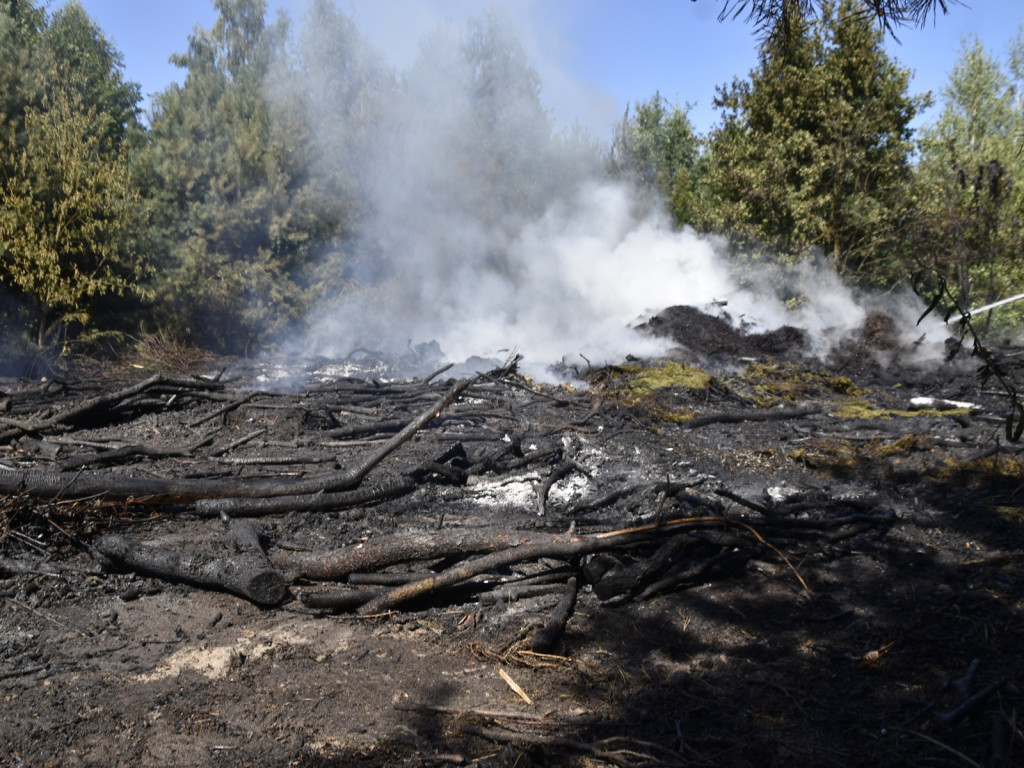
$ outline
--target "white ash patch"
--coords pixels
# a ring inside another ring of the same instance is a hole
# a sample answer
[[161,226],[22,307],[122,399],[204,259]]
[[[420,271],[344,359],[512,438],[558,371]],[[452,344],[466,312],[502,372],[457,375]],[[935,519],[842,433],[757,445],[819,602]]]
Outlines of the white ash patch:
[[522,475],[485,481],[470,477],[467,487],[471,499],[484,506],[496,508],[514,508],[526,510],[536,507],[537,499],[537,489],[541,481],[539,473],[531,472]]
[[[539,502],[539,489],[544,480],[536,471],[491,481],[483,481],[471,478],[467,486],[469,497],[477,503],[485,507],[521,510],[527,512],[537,512]],[[579,500],[585,495],[590,483],[587,477],[578,473],[574,473],[557,481],[548,491],[547,503],[562,506]]]
[[561,479],[552,486],[548,493],[548,504],[563,507],[579,502],[586,496],[591,484],[590,479],[583,475],[577,473]]
[[355,359],[330,361],[283,357],[266,358],[241,361],[224,371],[210,373],[208,379],[225,377],[229,380],[238,380],[243,388],[253,388],[265,391],[289,393],[299,392],[313,384],[322,384],[341,379],[377,380],[383,383],[398,380],[395,368],[384,361],[373,359]]

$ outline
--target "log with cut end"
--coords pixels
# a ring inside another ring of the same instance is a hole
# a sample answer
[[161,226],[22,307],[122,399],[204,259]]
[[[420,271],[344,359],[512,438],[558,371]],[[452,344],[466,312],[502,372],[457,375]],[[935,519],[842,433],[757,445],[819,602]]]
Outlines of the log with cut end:
[[232,556],[219,557],[207,555],[189,554],[147,545],[133,537],[117,534],[102,536],[94,544],[94,550],[111,566],[173,581],[189,583],[198,586],[223,590],[243,597],[261,606],[276,606],[283,602],[288,593],[283,577],[270,565],[263,552],[247,550]]

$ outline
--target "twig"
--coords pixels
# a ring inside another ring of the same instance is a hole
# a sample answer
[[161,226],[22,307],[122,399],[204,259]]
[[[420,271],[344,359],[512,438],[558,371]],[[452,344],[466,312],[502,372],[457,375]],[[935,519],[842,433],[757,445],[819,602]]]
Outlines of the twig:
[[952,727],[982,704],[1006,682],[1007,678],[1003,676],[979,691],[953,710],[946,713],[936,713],[934,719],[937,724],[946,727]]
[[743,410],[714,413],[701,416],[696,416],[685,422],[683,426],[688,429],[693,429],[716,423],[729,423],[773,421],[800,418],[820,413],[822,408],[816,405],[803,408],[796,408],[765,410]]
[[250,400],[255,396],[256,392],[250,392],[225,404],[211,413],[189,422],[187,426],[193,428],[224,415],[231,411],[236,409]]
[[953,681],[952,686],[960,695],[961,697],[966,699],[970,694],[971,689],[973,688],[980,665],[980,658],[974,658],[970,664],[967,671],[963,677],[957,680]]
[[47,664],[39,664],[16,670],[6,671],[0,672],[0,680],[29,675],[48,669],[49,665]]
[[220,456],[266,433],[267,428],[261,428],[245,435],[211,452],[211,456]]
[[569,579],[565,587],[564,594],[548,621],[541,627],[534,631],[529,641],[531,650],[540,653],[549,653],[554,649],[562,635],[575,607],[577,595],[577,579],[574,577]]
[[538,516],[544,516],[546,512],[546,505],[548,496],[551,488],[558,481],[572,472],[576,471],[589,476],[589,473],[587,469],[574,460],[566,460],[555,467],[544,480],[538,490]]
[[922,739],[953,754],[963,761],[967,765],[977,768],[983,768],[980,764],[970,758],[961,752],[946,744],[934,738],[915,730],[894,728],[894,730],[899,730]]
[[527,705],[533,705],[533,702],[531,698],[513,678],[503,669],[499,667],[499,674],[512,691],[518,695]]
[[[521,733],[493,727],[485,727],[472,722],[458,722],[458,728],[463,733],[499,743],[523,746],[543,746],[560,748],[586,755],[598,760],[623,768],[630,768],[637,763],[629,759],[632,755],[644,764],[664,766],[685,765],[683,759],[669,760],[668,755],[656,756],[631,750],[609,750],[602,748],[601,743],[591,744],[576,739],[560,736]],[[660,748],[658,752],[669,752]],[[678,759],[682,756],[672,755]]]

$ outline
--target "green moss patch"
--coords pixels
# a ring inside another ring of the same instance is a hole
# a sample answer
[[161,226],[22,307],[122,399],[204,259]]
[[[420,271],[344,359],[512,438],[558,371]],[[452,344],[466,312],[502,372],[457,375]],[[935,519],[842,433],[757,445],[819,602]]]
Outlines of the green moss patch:
[[911,410],[879,408],[861,399],[846,402],[831,410],[832,415],[840,418],[863,419],[879,419],[925,417],[945,417],[966,416],[970,414],[970,408],[940,410],[936,409],[925,409]]
[[620,405],[641,410],[657,421],[683,423],[693,417],[692,409],[676,406],[671,390],[706,390],[712,385],[713,377],[701,369],[672,361],[668,361],[649,367],[635,366],[615,366],[604,369],[590,379],[590,383],[603,391],[603,395]]
[[731,378],[728,383],[732,388],[760,405],[768,407],[787,402],[834,397],[838,395],[848,397],[861,397],[864,393],[849,377],[833,375],[820,370],[809,369],[801,365],[789,363],[756,363],[747,367],[743,373]]
[[892,441],[872,440],[860,443],[839,439],[823,439],[810,441],[802,447],[789,452],[787,457],[812,469],[828,471],[836,474],[847,475],[864,466],[872,466],[881,459],[886,459],[904,456],[930,449],[933,440],[929,435],[909,434]]
[[628,386],[637,391],[671,388],[707,389],[713,380],[711,375],[699,368],[688,366],[675,362],[669,361],[659,366],[650,368],[637,368],[632,375],[627,377]]

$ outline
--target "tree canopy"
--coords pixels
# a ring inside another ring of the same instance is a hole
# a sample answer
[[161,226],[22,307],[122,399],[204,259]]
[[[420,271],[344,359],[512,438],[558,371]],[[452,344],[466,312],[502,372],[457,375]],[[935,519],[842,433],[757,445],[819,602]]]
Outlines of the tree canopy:
[[[917,232],[920,267],[930,274],[942,276],[953,286],[961,309],[966,311],[1020,291],[1024,286],[1024,265],[1019,258],[1024,248],[1024,164],[1019,141],[1024,132],[1024,118],[1019,95],[1024,84],[1024,35],[1020,31],[1008,47],[1005,65],[976,40],[966,40],[943,93],[943,109],[936,123],[924,129],[920,143],[920,161],[915,180],[916,205],[920,215]],[[1018,307],[1001,311],[1003,329],[1021,316]],[[986,314],[985,324],[993,318]]]
[[620,125],[616,128],[610,152],[610,163],[612,172],[629,180],[642,198],[653,192],[667,204],[670,213],[677,225],[693,224],[695,216],[695,190],[700,160],[700,141],[688,117],[688,110],[668,103],[657,91],[652,97],[635,105],[630,113],[628,109]]
[[723,112],[723,123],[709,136],[710,162],[706,183],[712,193],[704,213],[704,227],[727,231],[799,258],[814,247],[828,254],[841,271],[884,276],[886,263],[901,251],[901,224],[908,210],[907,185],[911,176],[911,121],[924,102],[907,95],[909,73],[895,65],[882,48],[881,32],[856,10],[854,0],[846,0],[835,5],[825,4],[820,20],[793,19],[790,41],[774,40],[763,49],[759,65],[749,78],[720,89],[715,103]]
[[226,351],[256,350],[267,335],[281,330],[296,319],[302,300],[301,273],[310,240],[320,225],[311,206],[306,180],[308,168],[307,133],[301,114],[286,110],[275,111],[264,90],[266,81],[286,57],[287,21],[265,26],[265,0],[215,0],[219,17],[211,30],[197,29],[190,37],[187,52],[174,57],[172,61],[186,72],[185,81],[157,95],[151,122],[151,147],[147,158],[159,199],[167,261],[158,285],[164,322],[195,343]]
[[131,137],[138,136],[138,86],[123,79],[120,55],[76,2],[68,3],[51,18],[17,1],[0,10],[0,33],[12,47],[6,50],[0,72],[7,86],[2,122],[8,127],[0,143],[0,281],[34,311],[33,331],[36,343],[42,347],[53,334],[73,322],[87,323],[94,300],[108,294],[145,293],[143,280],[149,268],[146,258],[133,249],[132,236],[143,224],[130,165]]
[[[787,41],[791,39],[791,33],[801,20],[814,16],[819,11],[827,7],[829,0],[724,0],[719,20],[744,17],[748,23],[753,23],[767,39],[775,38]],[[923,26],[928,20],[937,18],[940,11],[945,15],[951,5],[960,5],[962,0],[856,0],[855,9],[863,16],[877,22],[879,26],[895,36],[896,29],[905,26]]]
[[577,132],[557,133],[542,101],[541,81],[516,32],[494,11],[462,26],[442,25],[420,43],[419,55],[405,72],[394,72],[332,0],[313,1],[296,36],[285,15],[268,21],[266,0],[216,0],[217,20],[210,29],[196,28],[175,60],[183,79],[156,95],[148,120],[141,120],[139,87],[127,78],[120,54],[75,1],[53,12],[26,0],[0,0],[0,283],[10,301],[0,311],[0,323],[30,328],[33,344],[90,328],[145,327],[221,351],[243,352],[282,342],[319,300],[403,270],[416,276],[417,301],[434,301],[466,268],[474,279],[516,279],[516,266],[504,251],[524,226],[603,172],[595,159],[603,152],[605,174],[632,187],[639,208],[664,207],[676,225],[729,236],[745,251],[786,263],[822,251],[843,271],[863,281],[890,287],[912,270],[951,285],[964,306],[992,301],[1024,288],[1018,256],[1024,241],[1020,138],[1024,131],[1019,94],[1024,86],[1024,45],[1018,35],[1002,61],[970,41],[951,73],[940,117],[915,140],[910,127],[927,100],[908,94],[909,74],[883,51],[884,35],[946,12],[952,0],[728,0],[721,16],[746,18],[764,32],[756,69],[717,91],[721,121],[706,137],[695,134],[686,106],[669,103],[660,93],[632,102],[606,148]]

